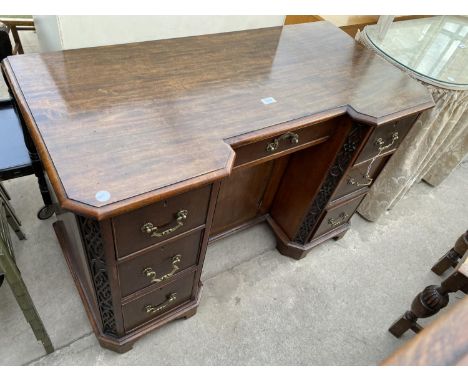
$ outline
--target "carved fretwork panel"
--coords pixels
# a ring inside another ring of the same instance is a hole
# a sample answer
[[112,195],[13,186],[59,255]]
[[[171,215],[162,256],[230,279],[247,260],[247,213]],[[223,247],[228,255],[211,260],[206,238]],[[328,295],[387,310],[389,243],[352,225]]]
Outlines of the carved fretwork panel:
[[336,157],[334,164],[330,168],[328,174],[311,206],[296,235],[293,241],[300,244],[305,244],[316,225],[321,214],[324,210],[332,195],[350,163],[356,151],[360,146],[365,136],[367,130],[365,125],[358,124],[354,124],[344,142],[344,143]]
[[101,316],[102,324],[104,333],[112,335],[117,334],[115,317],[112,302],[112,297],[106,265],[104,253],[104,247],[99,224],[96,220],[79,216],[78,219],[88,260],[89,267],[94,285],[98,304]]

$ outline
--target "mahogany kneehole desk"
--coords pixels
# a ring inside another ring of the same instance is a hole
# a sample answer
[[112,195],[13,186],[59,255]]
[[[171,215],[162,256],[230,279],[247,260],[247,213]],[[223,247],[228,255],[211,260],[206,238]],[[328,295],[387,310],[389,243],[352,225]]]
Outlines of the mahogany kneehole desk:
[[266,219],[276,236],[279,252],[299,260],[313,247],[328,239],[341,237],[349,228],[349,220],[370,186],[422,111],[434,106],[432,98],[423,86],[353,41],[349,36],[325,21],[307,24],[49,53],[12,56],[3,61],[2,69],[17,107],[39,153],[58,207],[55,231],[100,345],[119,352],[128,351],[139,337],[172,320],[195,314],[200,296],[200,278],[208,243]]

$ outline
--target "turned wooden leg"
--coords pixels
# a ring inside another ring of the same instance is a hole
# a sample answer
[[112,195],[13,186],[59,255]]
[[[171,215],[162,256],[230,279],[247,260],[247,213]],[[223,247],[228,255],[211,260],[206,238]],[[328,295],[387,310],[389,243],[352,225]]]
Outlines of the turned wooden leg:
[[55,209],[53,205],[52,199],[49,191],[43,169],[41,164],[38,160],[37,162],[33,162],[33,165],[37,179],[39,187],[44,204],[44,206],[38,211],[37,216],[39,220],[45,220],[51,217],[55,213]]
[[424,318],[429,317],[435,314],[448,304],[449,298],[447,293],[441,293],[441,288],[435,285],[427,286],[421,293],[419,293],[413,301],[411,306],[411,310],[407,311],[396,321],[392,325],[389,330],[394,336],[398,338],[410,329],[416,333],[423,329],[416,321],[420,318]]
[[468,249],[468,231],[459,237],[455,244],[453,248],[451,249],[443,256],[434,265],[431,270],[438,275],[442,275],[449,267],[455,268],[460,260]]
[[432,285],[427,287],[420,293],[416,297],[413,301],[410,309],[396,321],[392,325],[389,330],[394,336],[398,338],[410,329],[416,333],[424,329],[416,322],[420,318],[424,318],[432,316],[448,305],[449,299],[449,294],[460,290],[467,294],[468,290],[468,279],[465,268],[460,268],[460,266],[466,263],[466,259],[463,264],[460,264],[454,272],[442,282],[440,286]]
[[[38,211],[37,216],[40,220],[44,220],[49,218],[55,213],[55,209],[53,204],[51,195],[49,191],[46,179],[44,170],[37,150],[32,139],[23,119],[19,113],[22,128],[23,132],[24,140],[26,146],[31,160],[33,170],[36,177],[41,195],[45,206]],[[15,108],[17,108],[16,104],[14,102]]]

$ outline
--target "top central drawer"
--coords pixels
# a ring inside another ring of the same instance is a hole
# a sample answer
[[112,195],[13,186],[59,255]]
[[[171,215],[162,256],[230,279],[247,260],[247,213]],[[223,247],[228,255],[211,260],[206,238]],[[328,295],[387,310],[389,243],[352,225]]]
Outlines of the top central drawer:
[[337,119],[333,119],[327,121],[310,125],[297,129],[288,131],[282,134],[278,135],[255,142],[239,146],[234,148],[236,155],[234,167],[255,164],[274,159],[277,157],[291,153],[322,142],[329,138],[333,133],[338,124]]
[[163,241],[178,234],[199,226],[205,224],[210,197],[211,185],[178,195],[169,199],[161,201],[126,214],[118,216],[112,219],[116,247],[117,257],[123,257],[137,251]]

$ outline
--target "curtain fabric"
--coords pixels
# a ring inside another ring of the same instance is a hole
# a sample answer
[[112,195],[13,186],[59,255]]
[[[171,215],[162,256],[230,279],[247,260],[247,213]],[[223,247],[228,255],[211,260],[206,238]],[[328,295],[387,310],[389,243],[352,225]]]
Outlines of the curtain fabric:
[[[359,214],[369,221],[376,221],[384,212],[393,208],[402,197],[406,194],[413,184],[422,180],[434,186],[440,184],[463,159],[468,152],[468,90],[459,90],[444,88],[430,84],[422,80],[421,76],[393,62],[392,63],[426,86],[433,96],[435,107],[422,113],[398,149],[390,159],[364,199],[358,209]],[[367,39],[364,33],[357,33],[356,40],[379,54]]]

